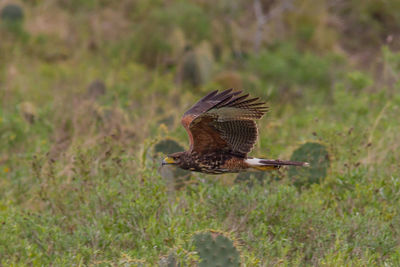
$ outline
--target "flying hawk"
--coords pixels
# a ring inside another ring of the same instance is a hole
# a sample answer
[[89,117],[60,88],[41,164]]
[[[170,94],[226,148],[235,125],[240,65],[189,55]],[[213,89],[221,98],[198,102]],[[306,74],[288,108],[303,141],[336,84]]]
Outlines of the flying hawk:
[[169,155],[163,160],[162,165],[171,164],[175,165],[183,169],[193,171],[211,174],[234,173],[254,169],[265,171],[278,168],[283,165],[304,166],[308,166],[307,162],[298,162],[255,158],[247,157],[247,155],[252,149],[256,141],[258,135],[258,131],[255,120],[261,118],[268,110],[264,102],[258,102],[259,98],[248,98],[249,94],[242,95],[240,91],[233,91],[233,89],[229,89],[219,93],[218,90],[211,92],[196,103],[195,105],[185,112],[181,121],[189,136],[190,142],[190,147],[189,151],[177,152]]

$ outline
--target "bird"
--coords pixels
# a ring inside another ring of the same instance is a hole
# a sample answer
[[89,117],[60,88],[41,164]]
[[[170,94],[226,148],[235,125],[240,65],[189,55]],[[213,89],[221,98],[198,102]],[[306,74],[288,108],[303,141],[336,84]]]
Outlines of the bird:
[[235,91],[231,88],[220,92],[217,90],[211,92],[202,98],[183,114],[181,122],[188,134],[190,143],[190,147],[188,151],[177,152],[167,155],[162,161],[162,166],[167,165],[173,165],[182,169],[197,172],[209,174],[213,174],[236,173],[254,170],[265,171],[277,169],[284,165],[299,166],[310,166],[307,162],[288,161],[249,157],[247,155],[253,148],[256,142],[258,135],[258,131],[256,120],[261,119],[268,110],[265,102],[261,102],[258,97],[253,99],[249,94],[243,94],[242,91]]

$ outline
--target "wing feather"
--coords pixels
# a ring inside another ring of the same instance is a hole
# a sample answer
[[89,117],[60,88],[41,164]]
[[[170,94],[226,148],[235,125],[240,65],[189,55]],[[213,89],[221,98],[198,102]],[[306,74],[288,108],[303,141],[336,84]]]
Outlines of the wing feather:
[[216,91],[211,92],[201,99],[187,111],[185,113],[182,119],[182,123],[189,135],[191,150],[200,153],[207,151],[228,151],[232,153],[245,156],[253,147],[256,141],[258,134],[257,126],[255,120],[261,118],[268,110],[264,102],[258,102],[259,98],[248,98],[249,94],[241,95],[242,91],[233,91],[233,88],[220,92]]
[[255,122],[251,120],[230,120],[232,121],[227,121],[215,123],[214,126],[219,132],[222,138],[227,141],[230,146],[232,153],[239,155],[245,155],[251,151],[257,139],[258,134],[258,130]]

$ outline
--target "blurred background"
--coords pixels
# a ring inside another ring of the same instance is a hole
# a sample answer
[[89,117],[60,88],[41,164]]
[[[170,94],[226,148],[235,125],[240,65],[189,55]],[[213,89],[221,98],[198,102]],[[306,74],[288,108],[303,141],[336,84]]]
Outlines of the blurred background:
[[[314,1],[310,0],[241,0],[237,1],[183,0],[0,0],[0,219],[2,232],[8,232],[0,240],[1,262],[30,264],[73,263],[96,264],[100,261],[116,264],[138,258],[154,263],[173,246],[190,247],[184,241],[188,232],[208,228],[216,228],[233,233],[243,241],[242,258],[245,264],[275,264],[279,262],[319,265],[323,263],[342,264],[394,263],[399,260],[399,215],[398,208],[400,129],[398,122],[400,98],[400,2],[395,0]],[[292,170],[269,174],[226,175],[220,178],[159,169],[161,155],[188,147],[186,132],[180,124],[180,117],[188,108],[209,91],[228,88],[239,89],[266,100],[271,110],[260,123],[260,137],[253,156],[267,156],[271,158],[316,160],[312,173],[298,174]],[[271,228],[260,231],[260,225],[286,226],[293,231],[277,233]],[[237,210],[269,210],[269,214],[257,213],[250,219]],[[281,199],[275,207],[265,194],[264,188],[270,188],[269,197]],[[178,249],[180,260],[194,259]],[[189,213],[195,222],[187,226],[184,220]],[[336,222],[335,226],[319,217],[320,213]],[[181,177],[178,185],[168,186],[177,176]],[[337,258],[333,257],[343,247],[349,247]],[[203,202],[204,212],[194,204]],[[300,216],[312,212],[308,219]],[[262,208],[253,203],[266,203]],[[211,209],[214,219],[208,218]],[[241,195],[243,188],[250,191]]]

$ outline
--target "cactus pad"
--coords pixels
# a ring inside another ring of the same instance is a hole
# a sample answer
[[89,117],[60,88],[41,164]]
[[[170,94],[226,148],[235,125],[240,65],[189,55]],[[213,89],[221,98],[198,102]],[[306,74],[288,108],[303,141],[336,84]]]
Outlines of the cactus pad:
[[162,140],[155,145],[154,148],[154,152],[156,153],[167,154],[183,151],[184,149],[179,143],[172,139],[168,138]]
[[318,183],[326,177],[328,168],[329,168],[330,164],[329,154],[326,147],[319,143],[311,142],[307,142],[295,150],[292,155],[290,159],[292,161],[305,161],[310,163],[310,167],[306,168],[290,167],[288,173],[290,179],[294,179],[294,185],[299,186],[309,185],[313,183]]
[[95,80],[88,86],[87,90],[87,94],[88,98],[96,99],[106,93],[106,87],[105,83],[101,80]]
[[21,7],[15,4],[7,4],[1,11],[1,12],[0,16],[2,20],[7,21],[17,22],[21,21],[24,17],[23,11]]
[[213,267],[236,266],[240,266],[240,256],[239,252],[235,246],[234,242],[222,233],[211,231],[201,232],[194,235],[193,238],[194,245],[199,256],[201,260],[198,267]]
[[35,106],[31,102],[25,101],[26,102],[22,102],[19,107],[20,107],[20,112],[22,116],[25,120],[31,124],[35,122],[35,119],[37,119],[37,110]]
[[[162,177],[173,183],[175,189],[179,189],[183,186],[184,182],[190,178],[190,172],[176,167],[167,165],[160,169],[160,173]],[[154,155],[157,160],[161,160],[159,157],[169,154],[185,150],[179,143],[172,139],[167,138],[160,141],[154,145]]]
[[158,266],[161,267],[178,267],[182,266],[178,263],[176,254],[172,252],[166,256],[162,257],[159,261]]
[[214,58],[213,60],[211,49],[208,43],[203,43],[192,51],[188,51],[186,55],[183,58],[181,69],[181,79],[186,82],[189,82],[192,86],[197,87],[209,81],[210,80],[214,63]]

